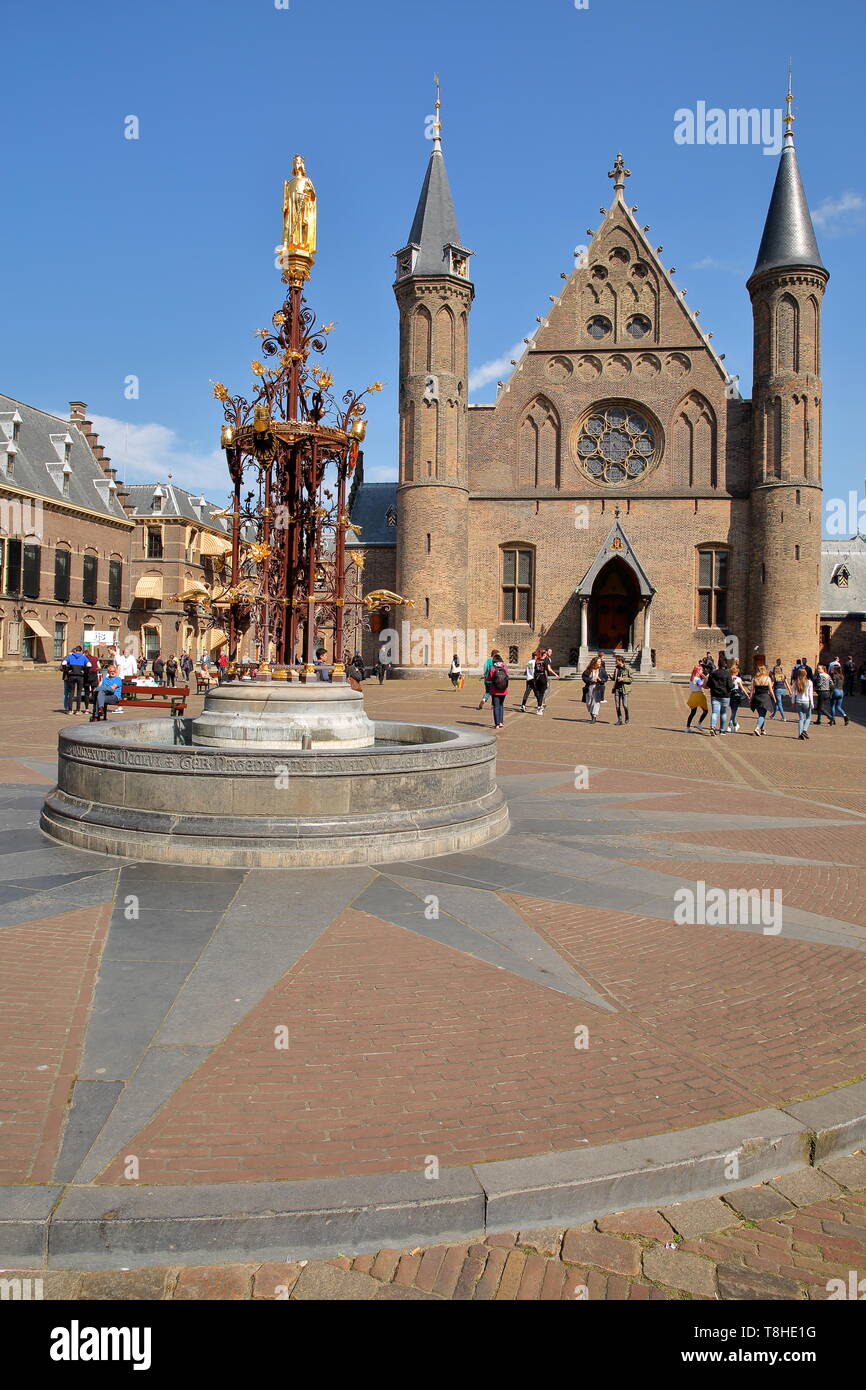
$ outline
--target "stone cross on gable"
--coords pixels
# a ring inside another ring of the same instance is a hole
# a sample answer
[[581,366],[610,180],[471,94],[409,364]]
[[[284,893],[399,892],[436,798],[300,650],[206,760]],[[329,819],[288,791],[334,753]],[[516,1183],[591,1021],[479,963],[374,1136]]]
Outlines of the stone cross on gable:
[[613,169],[608,172],[608,177],[614,179],[614,191],[624,189],[626,178],[631,176],[631,170],[625,168],[622,153],[617,153]]

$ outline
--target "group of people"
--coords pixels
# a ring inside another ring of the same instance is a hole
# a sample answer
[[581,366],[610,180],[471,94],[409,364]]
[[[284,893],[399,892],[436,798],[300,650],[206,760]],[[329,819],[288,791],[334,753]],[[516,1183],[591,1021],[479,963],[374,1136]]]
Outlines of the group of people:
[[[722,655],[717,666],[709,652],[693,668],[689,683],[687,732],[697,732],[710,714],[710,737],[740,732],[739,711],[745,704],[757,715],[753,736],[764,736],[767,717],[786,722],[785,700],[787,696],[798,725],[798,740],[808,740],[813,714],[818,725],[824,717],[831,726],[840,718],[848,725],[849,717],[843,705],[844,698],[853,692],[856,669],[850,656],[844,664],[836,658],[813,669],[803,656],[796,660],[788,677],[779,657],[771,669],[762,663],[758,665],[749,684],[743,677],[738,659],[730,662]],[[699,712],[698,725],[692,723]]]
[[[628,696],[633,677],[622,656],[616,658],[613,673],[608,672],[601,656],[592,659],[582,674],[583,686],[582,701],[586,705],[591,723],[598,722],[598,710],[606,700],[605,691],[608,681],[612,680],[612,689],[618,724],[628,723],[630,718]],[[536,716],[545,713],[551,681],[559,678],[559,672],[552,666],[553,649],[540,647],[529,657],[524,670],[524,689],[518,709],[520,713],[529,713],[528,702],[534,698]],[[504,706],[509,687],[508,667],[501,653],[495,647],[483,665],[482,676],[484,692],[478,706],[479,711],[491,700],[494,728],[497,732],[504,727]],[[448,673],[454,689],[461,688],[463,676],[460,658],[455,653]]]
[[[97,709],[120,700],[123,680],[132,680],[157,686],[173,687],[188,683],[195,665],[187,652],[163,657],[158,651],[150,659],[143,654],[137,657],[131,650],[114,649],[109,656],[101,660],[95,651],[80,644],[72,649],[61,661],[61,673],[63,681],[63,713],[79,713],[82,708],[91,710],[91,717],[95,717]],[[200,663],[203,670],[207,669],[210,657],[202,657]],[[100,707],[98,700],[99,691],[107,695]],[[226,660],[224,654],[217,662],[218,671],[220,660],[224,671]],[[105,682],[110,675],[116,683],[108,687]],[[108,694],[116,697],[108,700]]]

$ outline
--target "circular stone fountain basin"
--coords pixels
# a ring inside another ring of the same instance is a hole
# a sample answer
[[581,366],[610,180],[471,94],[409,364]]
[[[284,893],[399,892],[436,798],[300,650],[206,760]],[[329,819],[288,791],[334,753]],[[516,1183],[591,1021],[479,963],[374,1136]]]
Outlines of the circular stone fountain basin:
[[270,683],[226,684],[208,692],[203,713],[193,720],[193,744],[224,748],[241,748],[253,751],[259,748],[299,749],[303,747],[360,748],[372,745],[375,737],[373,723],[365,713],[362,694],[345,684],[284,684]]
[[508,806],[495,781],[495,737],[448,727],[377,721],[372,726],[375,742],[364,747],[315,746],[308,750],[251,745],[210,747],[199,743],[199,718],[158,718],[70,727],[59,734],[58,783],[44,802],[40,825],[54,839],[84,849],[141,860],[194,865],[278,867],[380,863],[434,856],[472,848],[504,834],[508,827]]

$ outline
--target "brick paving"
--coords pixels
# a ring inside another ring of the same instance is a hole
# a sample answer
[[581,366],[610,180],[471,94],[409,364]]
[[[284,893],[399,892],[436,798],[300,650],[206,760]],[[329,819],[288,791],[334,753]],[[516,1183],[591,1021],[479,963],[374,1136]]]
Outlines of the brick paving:
[[[417,1170],[433,1152],[444,1167],[662,1133],[825,1092],[866,1074],[865,798],[859,786],[866,736],[859,699],[850,726],[798,744],[789,726],[774,725],[765,739],[685,737],[681,687],[636,685],[630,726],[588,725],[575,685],[561,685],[543,719],[507,713],[498,762],[511,800],[513,837],[478,852],[406,868],[459,890],[442,936],[425,926],[423,894],[390,918],[388,891],[400,895],[401,865],[369,874],[377,893],[368,911],[352,906],[354,887],[324,915],[293,963],[278,965],[282,919],[272,906],[260,922],[232,916],[233,881],[210,920],[197,910],[195,871],[176,870],[167,890],[155,870],[153,901],[179,907],[178,931],[198,932],[195,949],[156,925],[144,967],[162,996],[127,1002],[136,1048],[117,1070],[118,1115],[78,1115],[101,1154],[87,1182],[123,1184],[123,1157],[137,1155],[142,1185],[292,1179]],[[789,1183],[736,1199],[753,1212],[714,1232],[674,1230],[672,1211],[602,1216],[586,1230],[519,1233],[429,1250],[348,1254],[335,1263],[253,1266],[129,1273],[148,1296],[270,1298],[281,1274],[286,1298],[316,1298],[321,1268],[335,1298],[569,1299],[584,1285],[592,1298],[744,1297],[763,1278],[766,1296],[807,1298],[819,1275],[858,1240],[865,1200],[828,1179],[830,1190],[788,1211]],[[55,708],[60,684],[50,678],[4,676],[10,695],[0,768],[0,1183],[56,1182],[57,1164],[82,1059],[111,908],[119,911],[114,862],[54,846],[34,826],[55,753],[57,730],[76,721]],[[804,926],[798,937],[680,924],[658,914],[662,900],[643,871],[726,887],[783,887],[785,905],[818,913],[846,944],[831,945]],[[369,714],[490,728],[470,688],[458,695],[433,678],[366,689]],[[177,1041],[188,1046],[184,1075],[159,1032],[176,999],[189,1003]],[[113,1275],[69,1275],[84,1297],[107,1297]],[[556,971],[570,968],[612,1011],[568,992]],[[586,805],[572,782],[575,766],[591,768]],[[111,973],[102,971],[100,1009],[112,1013]],[[523,933],[547,953],[543,976]],[[590,1048],[574,1048],[576,1026],[589,1027]],[[289,1048],[274,1047],[275,1029],[287,1026]],[[315,908],[319,888],[312,875],[304,892]],[[277,873],[246,880],[271,884],[278,904]]]

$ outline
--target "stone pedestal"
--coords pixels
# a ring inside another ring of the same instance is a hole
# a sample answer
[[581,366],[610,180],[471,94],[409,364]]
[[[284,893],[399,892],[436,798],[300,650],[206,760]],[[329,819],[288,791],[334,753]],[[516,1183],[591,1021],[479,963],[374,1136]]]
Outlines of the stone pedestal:
[[252,752],[262,748],[288,750],[340,748],[353,749],[372,747],[375,739],[374,725],[364,711],[362,694],[348,686],[322,683],[292,684],[256,682],[235,685],[227,684],[209,691],[205,698],[203,713],[192,722],[192,743],[205,747],[248,750]]

